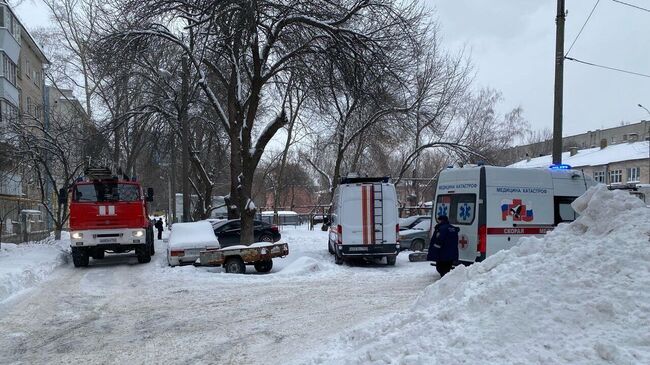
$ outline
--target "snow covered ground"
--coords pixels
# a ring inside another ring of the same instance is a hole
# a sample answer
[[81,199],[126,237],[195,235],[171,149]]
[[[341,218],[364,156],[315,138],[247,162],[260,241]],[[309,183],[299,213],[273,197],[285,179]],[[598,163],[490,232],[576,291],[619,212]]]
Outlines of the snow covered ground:
[[0,303],[11,299],[11,297],[35,285],[45,279],[49,275],[58,267],[68,262],[68,257],[69,237],[66,237],[67,233],[63,231],[63,236],[61,241],[47,240],[41,243],[32,243],[19,245],[8,243],[2,243],[0,247]]
[[102,260],[92,260],[89,268],[76,269],[69,263],[54,271],[49,279],[23,294],[0,305],[0,358],[2,363],[207,363],[230,364],[281,364],[317,350],[325,340],[366,321],[379,319],[409,308],[420,292],[438,277],[426,262],[410,263],[405,252],[393,268],[383,265],[337,266],[326,250],[327,233],[319,230],[310,231],[304,226],[282,228],[282,238],[290,244],[290,256],[275,260],[271,274],[256,274],[251,266],[247,275],[225,274],[221,268],[167,267],[164,242],[156,241],[156,254],[150,264],[138,264],[134,255],[108,255]]
[[323,346],[325,350],[318,355],[299,359],[296,363],[331,364],[445,364],[456,363],[479,364],[650,364],[650,210],[638,199],[622,191],[608,191],[603,185],[589,191],[573,204],[582,215],[576,222],[562,225],[542,239],[528,238],[512,250],[500,252],[480,264],[457,268],[443,279],[427,287],[410,309],[394,316],[365,324],[347,332]]
[[[17,287],[36,286],[0,303],[0,362],[4,364],[63,363],[172,364],[178,363],[265,364],[650,364],[650,224],[650,211],[638,200],[621,191],[594,189],[574,204],[583,215],[574,223],[562,225],[542,239],[529,238],[510,251],[498,253],[480,264],[455,269],[441,281],[427,262],[409,263],[406,252],[399,256],[395,268],[379,264],[337,267],[326,249],[327,232],[291,226],[281,231],[291,250],[289,257],[275,260],[272,273],[268,274],[226,275],[221,268],[167,267],[163,241],[156,241],[157,253],[150,264],[139,264],[133,255],[110,255],[87,268],[75,269],[70,262],[55,269],[49,263],[39,279]],[[0,264],[20,262],[13,259],[21,247],[11,247],[0,253]],[[51,247],[45,263],[59,262],[59,248]],[[27,257],[44,248],[24,247]]]

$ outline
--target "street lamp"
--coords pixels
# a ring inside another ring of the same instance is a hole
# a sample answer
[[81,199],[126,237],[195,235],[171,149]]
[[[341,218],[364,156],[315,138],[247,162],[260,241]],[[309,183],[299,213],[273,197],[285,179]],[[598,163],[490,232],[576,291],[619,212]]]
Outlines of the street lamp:
[[650,115],[650,110],[649,110],[641,104],[639,102],[638,106],[643,109]]

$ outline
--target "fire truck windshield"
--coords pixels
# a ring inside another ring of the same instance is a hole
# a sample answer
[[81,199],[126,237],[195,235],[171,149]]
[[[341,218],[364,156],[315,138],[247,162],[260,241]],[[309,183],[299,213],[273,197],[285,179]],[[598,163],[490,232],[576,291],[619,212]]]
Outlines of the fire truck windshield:
[[117,201],[138,201],[140,197],[139,185],[107,182],[94,182],[91,184],[80,184],[75,186],[73,194],[73,200],[77,202],[94,202]]

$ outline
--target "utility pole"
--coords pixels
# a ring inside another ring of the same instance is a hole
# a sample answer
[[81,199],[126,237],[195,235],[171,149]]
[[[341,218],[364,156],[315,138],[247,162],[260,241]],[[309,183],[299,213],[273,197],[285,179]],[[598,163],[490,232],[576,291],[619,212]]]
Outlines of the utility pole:
[[190,222],[190,196],[189,173],[189,123],[188,116],[189,100],[188,96],[189,92],[189,68],[187,56],[183,56],[182,60],[181,103],[180,117],[182,137],[182,159],[181,163],[182,167],[182,183],[183,205],[182,222]]
[[553,148],[552,159],[553,164],[558,164],[562,163],[562,138],[563,94],[563,77],[564,55],[564,28],[566,15],[565,10],[565,0],[557,0],[556,30],[556,41],[555,64],[555,77],[554,100],[553,136]]

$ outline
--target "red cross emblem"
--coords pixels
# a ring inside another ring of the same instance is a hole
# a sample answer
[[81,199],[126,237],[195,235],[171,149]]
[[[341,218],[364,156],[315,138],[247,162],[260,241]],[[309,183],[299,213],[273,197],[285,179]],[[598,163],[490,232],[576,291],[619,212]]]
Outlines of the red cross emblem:
[[465,235],[461,235],[459,241],[459,243],[461,247],[461,249],[465,249],[469,242],[466,236]]

